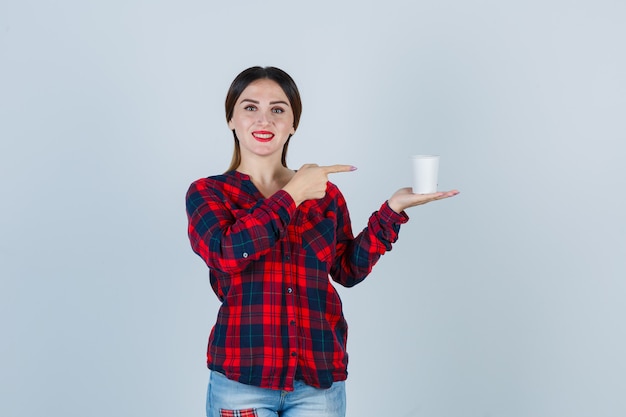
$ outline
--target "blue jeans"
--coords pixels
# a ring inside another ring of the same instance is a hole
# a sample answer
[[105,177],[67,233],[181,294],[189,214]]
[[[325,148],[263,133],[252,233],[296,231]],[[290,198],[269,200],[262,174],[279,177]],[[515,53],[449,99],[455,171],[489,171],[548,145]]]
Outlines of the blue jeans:
[[228,379],[223,375],[217,372],[211,372],[207,396],[207,403],[206,407],[207,417],[345,417],[346,404],[345,385],[343,381],[334,383],[329,389],[320,389],[309,386],[301,381],[295,381],[294,392],[266,389],[239,383]]

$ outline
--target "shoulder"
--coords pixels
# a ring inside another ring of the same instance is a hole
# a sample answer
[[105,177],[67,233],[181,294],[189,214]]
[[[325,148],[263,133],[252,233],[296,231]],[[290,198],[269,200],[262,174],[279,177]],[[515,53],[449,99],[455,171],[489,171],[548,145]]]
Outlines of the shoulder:
[[228,195],[239,194],[242,187],[242,180],[233,172],[226,173],[198,179],[192,182],[187,191],[186,198],[188,204],[194,202],[197,204],[208,201],[225,201]]
[[322,200],[318,200],[321,205],[325,206],[325,209],[340,210],[347,210],[347,204],[343,194],[337,185],[329,181],[327,184],[326,195]]
[[231,187],[241,187],[241,181],[235,173],[231,171],[223,174],[215,175],[203,178],[198,179],[192,182],[189,187],[189,191],[195,191],[215,189],[223,189]]
[[327,187],[327,196],[331,198],[340,200],[344,201],[344,197],[339,188],[337,185],[329,181],[328,180]]

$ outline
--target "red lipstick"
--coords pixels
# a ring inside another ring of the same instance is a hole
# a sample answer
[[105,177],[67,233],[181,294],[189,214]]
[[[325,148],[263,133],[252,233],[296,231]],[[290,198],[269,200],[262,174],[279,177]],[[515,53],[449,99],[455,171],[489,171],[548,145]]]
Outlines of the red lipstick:
[[273,132],[267,131],[256,131],[252,132],[253,137],[258,141],[263,142],[268,142],[272,140],[274,136]]

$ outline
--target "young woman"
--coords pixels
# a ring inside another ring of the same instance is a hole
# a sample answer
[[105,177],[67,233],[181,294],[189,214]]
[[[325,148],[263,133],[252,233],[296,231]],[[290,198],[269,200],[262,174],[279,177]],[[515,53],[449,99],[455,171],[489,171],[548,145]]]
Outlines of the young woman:
[[211,371],[207,399],[207,417],[229,416],[340,417],[345,415],[345,381],[347,377],[347,324],[344,318],[340,299],[328,277],[347,288],[363,280],[383,253],[397,240],[400,225],[409,221],[404,209],[457,195],[457,190],[417,196],[407,187],[396,192],[371,216],[365,229],[354,238],[345,200],[336,186],[328,181],[328,174],[353,171],[350,165],[321,166],[308,164],[295,171],[287,167],[286,156],[290,139],[297,129],[302,108],[297,86],[287,73],[275,67],[252,67],[235,77],[227,94],[225,106],[227,122],[234,135],[234,153],[230,168],[223,174],[197,180],[189,188],[186,201],[191,247],[209,266],[211,286],[222,304],[209,338],[207,357]]

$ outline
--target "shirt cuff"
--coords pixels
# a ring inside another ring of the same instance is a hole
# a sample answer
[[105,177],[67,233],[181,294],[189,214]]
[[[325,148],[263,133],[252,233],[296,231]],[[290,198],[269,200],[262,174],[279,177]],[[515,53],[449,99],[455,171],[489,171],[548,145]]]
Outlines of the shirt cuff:
[[408,222],[409,217],[405,211],[403,211],[400,213],[396,213],[389,205],[388,200],[380,207],[379,213],[381,220],[386,223],[390,223],[403,224]]
[[268,199],[272,202],[269,204],[274,205],[277,213],[282,217],[287,216],[287,224],[289,220],[294,214],[296,210],[296,206],[295,201],[288,192],[283,190],[279,190]]

